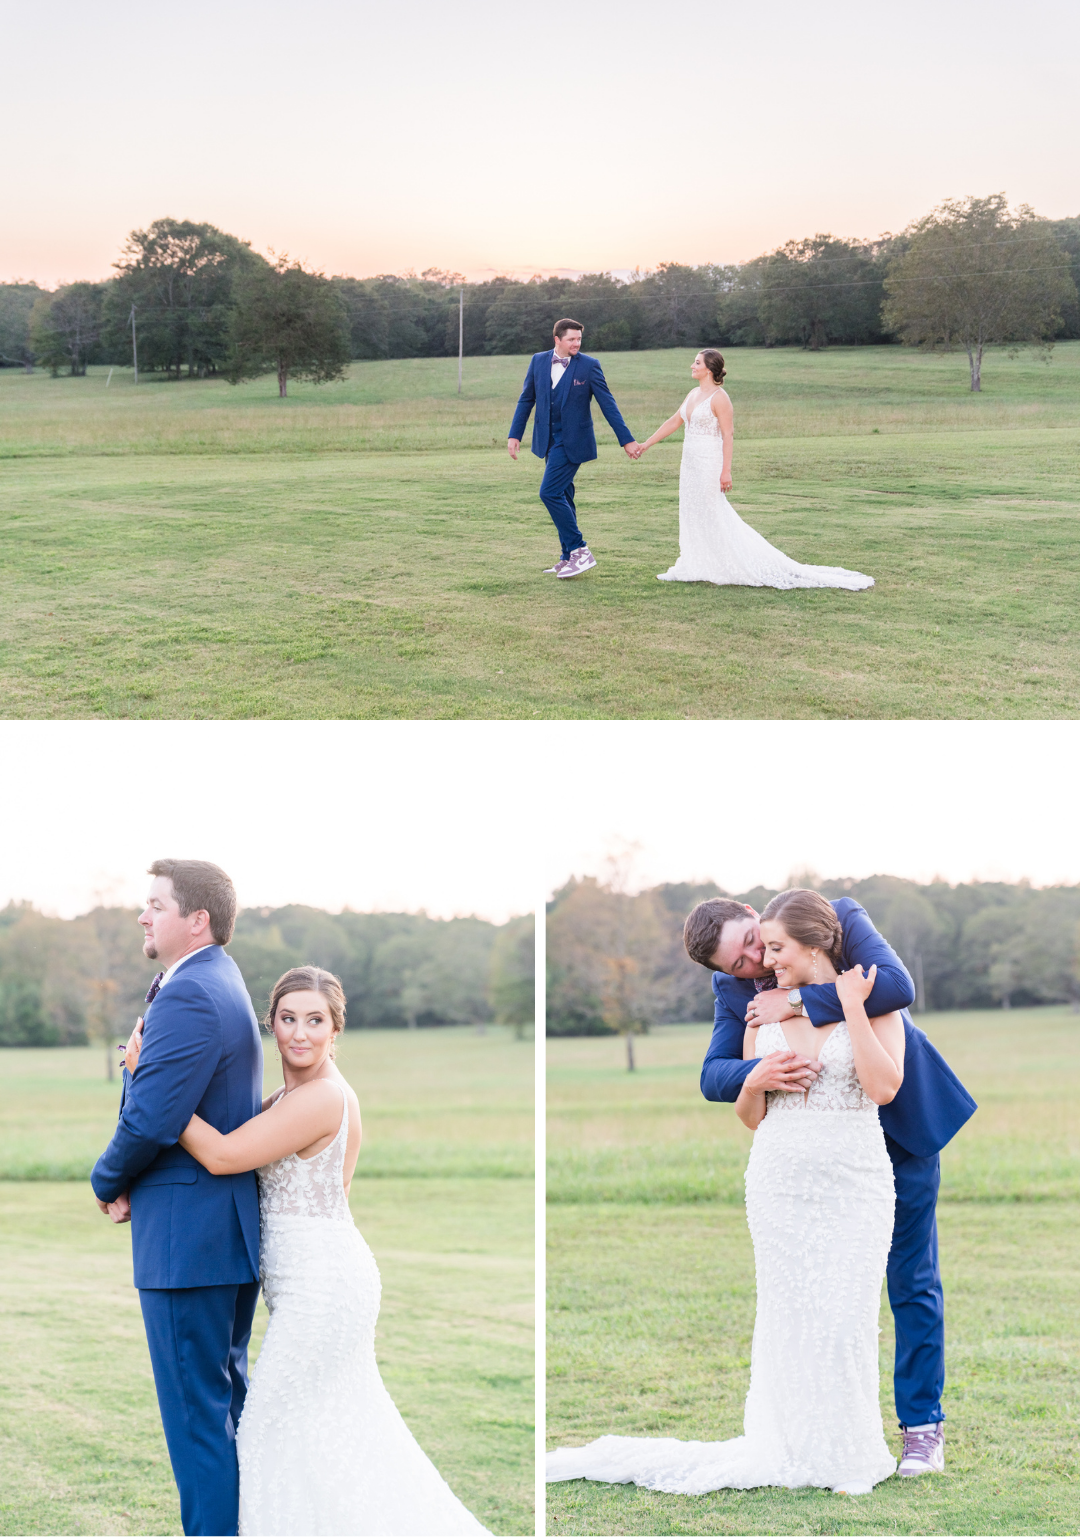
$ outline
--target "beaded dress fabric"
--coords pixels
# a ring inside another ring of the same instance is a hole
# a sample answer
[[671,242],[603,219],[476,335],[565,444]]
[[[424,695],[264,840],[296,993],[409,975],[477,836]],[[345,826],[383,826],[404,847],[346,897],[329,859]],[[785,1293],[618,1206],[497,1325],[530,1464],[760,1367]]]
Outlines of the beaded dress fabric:
[[719,425],[711,406],[711,396],[705,397],[688,413],[689,395],[680,410],[686,426],[680,472],[679,559],[659,580],[759,586],[778,588],[843,588],[857,591],[875,585],[871,577],[841,568],[802,565],[788,558],[739,517],[720,488],[723,448]]
[[343,1089],[343,1120],[331,1145],[307,1160],[294,1154],[258,1169],[261,1227],[261,1281],[270,1319],[236,1434],[240,1477],[240,1533],[247,1537],[454,1537],[487,1532],[454,1494],[416,1442],[386,1390],[376,1364],[374,1336],[382,1286],[374,1256],[355,1226],[344,1191],[343,1171],[348,1131],[348,1102]]
[[[746,1173],[746,1205],[756,1262],[757,1306],[743,1436],[717,1443],[605,1436],[585,1446],[548,1453],[547,1480],[585,1479],[638,1485],[665,1492],[699,1494],[720,1488],[819,1487],[863,1493],[894,1472],[897,1464],[886,1446],[878,1395],[878,1316],[895,1211],[893,1174],[875,1104],[861,1090],[846,1023],[840,1022],[822,1043],[820,1073],[808,1093],[769,1093],[765,1117],[756,1131]],[[760,1057],[787,1046],[780,1024],[761,1026],[755,1053]]]

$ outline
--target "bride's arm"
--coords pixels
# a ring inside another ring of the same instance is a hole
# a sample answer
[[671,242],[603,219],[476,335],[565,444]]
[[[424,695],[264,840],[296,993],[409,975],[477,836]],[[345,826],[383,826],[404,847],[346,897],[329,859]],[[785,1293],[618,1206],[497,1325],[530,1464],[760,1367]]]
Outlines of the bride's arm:
[[644,443],[640,445],[642,452],[671,435],[684,425],[681,409],[661,425]]
[[732,489],[733,431],[733,406],[726,392],[722,389],[713,394],[712,409],[719,425],[723,446],[723,453],[721,473],[721,488],[725,493]]
[[[765,1115],[767,1106],[764,1089],[757,1091],[746,1086],[749,1076],[744,1080],[735,1103],[736,1114],[750,1130],[755,1130]],[[754,1058],[756,1054],[757,1027],[748,1026],[744,1032],[743,1059],[748,1060]]]
[[179,1144],[212,1174],[221,1175],[245,1172],[304,1149],[321,1138],[336,1132],[341,1123],[342,1097],[340,1088],[332,1080],[324,1079],[303,1086],[284,1098],[268,1112],[259,1114],[229,1134],[222,1134],[196,1115],[191,1118],[179,1139]]
[[903,1020],[898,1012],[869,1020],[864,1005],[874,983],[877,968],[872,965],[864,978],[861,967],[857,966],[837,977],[836,988],[851,1039],[855,1067],[864,1092],[879,1106],[893,1101],[902,1083],[905,1042]]

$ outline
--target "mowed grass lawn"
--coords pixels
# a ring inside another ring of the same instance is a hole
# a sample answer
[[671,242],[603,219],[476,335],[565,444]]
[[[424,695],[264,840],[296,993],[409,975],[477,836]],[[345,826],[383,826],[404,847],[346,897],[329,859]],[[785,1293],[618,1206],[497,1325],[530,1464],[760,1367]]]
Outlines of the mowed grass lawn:
[[[947,1317],[947,1468],[944,1476],[886,1483],[859,1499],[812,1490],[721,1491],[695,1499],[578,1481],[548,1486],[548,1531],[569,1534],[897,1533],[901,1534],[1076,1533],[1080,1519],[1076,1450],[1080,1416],[1080,1231],[1077,1220],[1080,1195],[1080,1018],[1064,1009],[922,1016],[920,1022],[979,1100],[977,1115],[944,1152],[939,1222]],[[640,1071],[628,1075],[619,1040],[549,1040],[548,1445],[577,1445],[605,1433],[716,1440],[741,1434],[754,1312],[754,1260],[742,1204],[741,1179],[751,1139],[730,1108],[702,1101],[696,1084],[709,1027],[667,1027],[637,1042]],[[887,1438],[895,1452],[900,1443],[892,1397],[893,1322],[883,1291],[881,1318],[881,1399]]]
[[[464,1029],[412,1032],[349,1032],[337,1058],[360,1097],[366,1136],[350,1198],[356,1221],[377,1256],[384,1284],[376,1347],[384,1380],[415,1435],[460,1497],[495,1532],[513,1537],[533,1530],[533,1328],[532,1047],[493,1027],[482,1037]],[[101,1218],[85,1180],[11,1179],[31,1167],[30,1142],[54,1145],[54,1168],[78,1173],[88,1150],[103,1147],[116,1120],[117,1088],[105,1082],[100,1049],[1,1053],[0,1222],[4,1257],[0,1280],[0,1533],[179,1533],[179,1507],[161,1429],[137,1296],[131,1284],[130,1232]],[[256,1358],[269,1316],[260,1300],[251,1353]],[[268,1051],[267,1086],[281,1081],[271,1047]]]
[[[133,382],[129,370],[92,369],[83,380],[0,370],[0,469],[4,611],[0,623],[0,712],[7,717],[1009,718],[1074,716],[1080,709],[1080,639],[1077,622],[1080,490],[1080,342],[1059,344],[1049,367],[1028,355],[989,358],[982,396],[970,395],[964,357],[933,358],[894,347],[826,351],[730,349],[728,386],[736,408],[735,508],[795,559],[854,567],[876,576],[872,593],[774,591],[657,583],[677,553],[680,434],[632,465],[599,419],[600,460],[580,473],[581,525],[601,564],[585,578],[562,583],[541,574],[556,552],[552,526],[536,496],[542,465],[527,452],[512,465],[504,444],[526,359],[467,358],[463,397],[456,397],[456,359],[355,363],[345,384],[293,387],[282,402],[270,378],[235,388],[217,381]],[[690,350],[604,355],[603,362],[631,430],[643,437],[676,408],[689,383]]]

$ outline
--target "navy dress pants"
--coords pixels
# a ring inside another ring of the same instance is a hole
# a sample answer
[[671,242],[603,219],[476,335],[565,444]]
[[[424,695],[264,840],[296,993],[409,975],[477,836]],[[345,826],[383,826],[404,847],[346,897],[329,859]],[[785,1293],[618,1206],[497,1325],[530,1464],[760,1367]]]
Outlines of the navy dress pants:
[[164,1432],[180,1497],[183,1531],[189,1537],[234,1537],[238,1530],[239,1490],[235,1432],[248,1387],[247,1350],[260,1283],[175,1289],[141,1289],[139,1293]]
[[936,1224],[936,1203],[940,1179],[940,1155],[922,1158],[912,1155],[886,1135],[886,1145],[893,1164],[896,1194],[895,1226],[887,1267],[887,1288],[895,1326],[894,1392],[897,1415],[902,1426],[935,1423],[944,1419],[941,1401],[944,1384],[944,1310]]
[[555,525],[560,539],[561,553],[564,559],[574,550],[584,546],[586,542],[577,524],[573,482],[580,465],[569,460],[562,446],[561,439],[556,439],[550,446],[539,494]]

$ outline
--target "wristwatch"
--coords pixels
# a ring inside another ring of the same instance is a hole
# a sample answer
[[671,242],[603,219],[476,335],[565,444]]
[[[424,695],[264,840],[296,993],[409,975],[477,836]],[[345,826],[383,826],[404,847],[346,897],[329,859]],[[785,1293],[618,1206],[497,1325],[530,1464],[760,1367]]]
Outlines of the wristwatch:
[[800,989],[796,987],[788,992],[787,999],[789,1005],[797,1015],[804,1015],[805,1011],[803,1006]]

